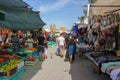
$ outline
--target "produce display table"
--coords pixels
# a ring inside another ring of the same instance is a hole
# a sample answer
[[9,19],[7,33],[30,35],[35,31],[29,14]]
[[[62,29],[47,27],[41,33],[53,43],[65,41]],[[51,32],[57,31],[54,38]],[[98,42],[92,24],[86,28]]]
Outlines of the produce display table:
[[22,59],[22,60],[26,61],[26,58],[29,56],[34,56],[40,59],[40,55],[38,54],[37,49],[33,48],[26,48],[28,49],[23,48],[18,51],[20,52],[15,53],[16,56],[20,56]]
[[18,76],[21,76],[23,74],[24,70],[24,61],[21,61],[23,60],[19,57],[13,55],[14,53],[13,54],[11,50],[11,52],[7,50],[0,50],[0,80],[17,80]]
[[13,52],[11,48],[8,48],[8,49],[0,51],[0,80],[18,80],[19,77],[25,72],[25,68],[23,67],[26,65],[35,65],[40,59],[40,57],[36,49],[34,48],[26,48],[28,49],[23,48],[18,51],[20,52],[14,53]]

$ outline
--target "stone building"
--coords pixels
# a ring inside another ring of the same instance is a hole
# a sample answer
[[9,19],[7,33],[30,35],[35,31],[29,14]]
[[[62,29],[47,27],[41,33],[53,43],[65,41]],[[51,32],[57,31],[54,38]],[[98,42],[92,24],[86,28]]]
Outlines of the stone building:
[[54,33],[55,31],[56,33],[56,25],[55,24],[51,24],[50,27],[50,31]]

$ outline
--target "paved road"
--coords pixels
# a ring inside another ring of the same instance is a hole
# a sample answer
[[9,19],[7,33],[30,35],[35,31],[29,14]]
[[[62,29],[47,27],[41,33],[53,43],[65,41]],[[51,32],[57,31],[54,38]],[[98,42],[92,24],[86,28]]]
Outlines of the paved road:
[[[43,62],[39,62],[39,63],[33,66],[28,66],[24,67],[26,68],[26,70],[23,76],[20,76],[22,77],[18,80],[104,80],[101,76],[91,71],[88,66],[89,66],[88,61],[86,60],[81,59],[78,57],[77,56],[75,62],[71,64],[67,61],[63,60],[66,58],[62,58],[54,54],[55,52],[55,47],[50,47],[48,53],[49,51],[48,58],[48,59]],[[52,59],[51,57],[52,55]]]

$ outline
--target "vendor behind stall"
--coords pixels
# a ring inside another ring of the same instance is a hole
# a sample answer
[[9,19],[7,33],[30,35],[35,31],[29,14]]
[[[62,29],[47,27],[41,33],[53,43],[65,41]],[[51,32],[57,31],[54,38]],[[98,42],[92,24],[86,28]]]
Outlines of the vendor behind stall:
[[103,50],[104,49],[105,41],[104,39],[100,39],[96,41],[95,40],[94,46],[96,50]]
[[33,48],[33,39],[31,34],[26,41],[27,43],[27,47],[29,48]]
[[15,32],[12,36],[12,41],[11,39],[12,47],[13,51],[16,52],[19,50],[19,46],[20,42],[19,38]]

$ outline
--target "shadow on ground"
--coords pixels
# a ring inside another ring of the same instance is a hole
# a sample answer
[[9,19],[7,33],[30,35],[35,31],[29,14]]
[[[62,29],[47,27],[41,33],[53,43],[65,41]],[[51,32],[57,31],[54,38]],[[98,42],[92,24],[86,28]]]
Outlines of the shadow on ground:
[[38,71],[42,69],[42,62],[40,60],[38,63],[32,66],[25,66],[25,73],[17,80],[31,80],[33,76],[37,74]]
[[96,72],[91,71],[89,65],[90,65],[88,60],[84,60],[79,57],[76,57],[75,62],[71,64],[70,68],[71,66],[70,71],[71,72],[69,72],[72,78],[72,80],[103,80],[100,74],[94,73]]

